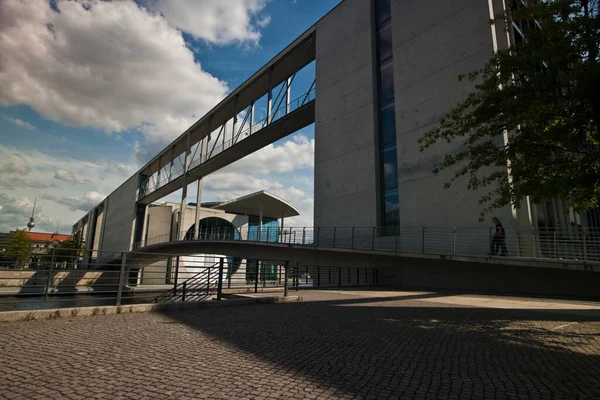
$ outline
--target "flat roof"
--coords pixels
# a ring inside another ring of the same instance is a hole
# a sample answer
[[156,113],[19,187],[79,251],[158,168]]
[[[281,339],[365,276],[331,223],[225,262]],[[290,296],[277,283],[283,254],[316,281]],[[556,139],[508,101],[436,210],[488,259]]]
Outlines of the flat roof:
[[242,215],[248,215],[259,216],[262,208],[262,217],[275,219],[280,218],[286,218],[300,215],[299,211],[292,205],[286,201],[268,192],[263,190],[235,199],[221,203],[210,208],[223,210],[227,212]]

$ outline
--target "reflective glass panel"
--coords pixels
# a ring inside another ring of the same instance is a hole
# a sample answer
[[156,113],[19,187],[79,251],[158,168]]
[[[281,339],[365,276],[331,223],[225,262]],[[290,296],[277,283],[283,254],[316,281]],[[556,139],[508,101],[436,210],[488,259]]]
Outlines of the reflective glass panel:
[[386,23],[378,32],[379,57],[379,61],[385,60],[392,57],[392,32],[391,23]]
[[391,0],[377,0],[377,23],[379,24],[391,17]]
[[396,141],[396,132],[395,109],[395,104],[392,100],[392,102],[382,105],[381,110],[380,118],[381,144],[383,144]]
[[391,60],[388,61],[381,64],[380,71],[380,101],[383,102],[388,100],[394,97],[393,69]]
[[383,226],[388,227],[399,226],[399,198],[397,189],[393,189],[384,192],[383,217]]
[[381,154],[383,184],[383,188],[386,189],[396,187],[398,186],[398,171],[397,156],[396,143],[383,147]]

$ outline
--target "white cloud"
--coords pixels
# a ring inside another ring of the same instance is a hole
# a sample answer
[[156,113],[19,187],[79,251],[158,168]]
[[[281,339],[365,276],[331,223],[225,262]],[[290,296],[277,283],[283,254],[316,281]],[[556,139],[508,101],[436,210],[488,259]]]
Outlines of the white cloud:
[[107,196],[94,191],[86,193],[83,197],[67,197],[57,196],[45,193],[41,197],[42,199],[49,200],[67,207],[72,211],[79,211],[88,212],[105,198]]
[[[70,226],[100,201],[104,198],[100,193],[110,193],[134,173],[137,168],[132,164],[122,164],[111,161],[93,161],[50,155],[37,151],[25,150],[20,153],[21,160],[28,165],[31,172],[26,180],[19,176],[8,176],[0,173],[0,195],[17,199],[38,197],[38,205],[43,204],[46,219],[53,221],[60,222],[61,226],[66,232],[70,232]],[[0,209],[2,220],[14,223],[22,220],[24,215],[28,217],[27,213],[31,214],[31,206],[25,214],[17,213],[14,207]],[[58,168],[67,171],[77,171],[77,177],[78,185],[55,180],[55,174]],[[15,153],[16,149],[0,145],[0,159],[6,159]],[[35,230],[40,231],[48,229],[53,232],[56,228],[54,224],[39,225]],[[20,223],[10,227],[10,230],[24,225]],[[8,227],[11,223],[5,223],[2,227]]]
[[5,116],[5,119],[17,126],[23,128],[31,130],[35,130],[36,129],[34,126],[27,122],[23,120],[18,118],[14,118],[9,116]]
[[7,153],[6,156],[1,158],[8,158],[8,160],[2,164],[0,164],[0,173],[14,173],[22,175],[26,175],[30,173],[32,169],[24,158],[18,154],[11,154],[9,157]]
[[[18,229],[25,229],[31,215],[33,207],[33,201],[26,197],[19,197],[15,198],[0,192],[0,232],[7,232]],[[55,221],[51,218],[44,214],[43,208],[37,203],[35,215],[36,231],[53,231]]]
[[63,169],[60,169],[55,171],[54,178],[65,182],[75,183],[79,183],[79,182],[71,172]]
[[227,167],[225,170],[229,172],[248,172],[263,175],[275,173],[288,173],[301,169],[314,167],[314,147],[315,143],[314,139],[309,140],[305,135],[297,134],[282,144],[277,146],[271,144],[255,152]]
[[164,143],[177,136],[196,119],[215,105],[229,91],[226,84],[202,70],[201,65],[195,61],[193,53],[187,46],[180,31],[170,26],[160,14],[151,12],[130,0],[109,2],[95,0],[71,1],[56,1],[59,12],[52,10],[47,0],[3,0],[0,5],[0,105],[24,104],[32,107],[46,117],[64,124],[99,128],[111,132],[119,132],[131,128],[140,128],[148,141]]
[[258,43],[261,37],[259,28],[264,28],[270,21],[270,16],[260,15],[269,0],[205,0],[201,1],[193,0],[181,0],[177,1],[167,0],[147,0],[146,4],[152,9],[159,10],[172,25],[191,34],[197,38],[203,39],[209,42],[218,44],[241,43],[247,42]]

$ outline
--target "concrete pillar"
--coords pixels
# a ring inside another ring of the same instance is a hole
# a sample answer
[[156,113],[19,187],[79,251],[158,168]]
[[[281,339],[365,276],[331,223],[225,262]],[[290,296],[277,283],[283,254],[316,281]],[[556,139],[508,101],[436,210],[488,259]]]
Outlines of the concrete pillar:
[[286,81],[286,113],[287,115],[290,111],[290,104],[291,98],[290,100],[291,90],[291,78],[288,78]]
[[162,159],[162,155],[160,155],[159,158],[158,164],[157,181],[157,189],[160,184],[161,177]]
[[203,179],[202,178],[197,181],[198,185],[197,190],[197,196],[195,212],[195,220],[194,227],[195,225],[194,235],[194,239],[197,240],[199,236],[199,225],[200,213],[202,194],[203,183]]
[[250,126],[249,130],[250,136],[252,133],[252,129],[254,122],[254,116],[255,106],[254,102],[252,102],[250,108]]
[[237,123],[237,98],[238,100],[237,95],[234,99],[233,118],[232,140],[232,144],[237,132],[236,133]]
[[261,200],[259,204],[259,241],[262,241],[262,231],[263,219],[262,200]]
[[269,73],[268,92],[267,113],[267,125],[271,123],[272,105],[272,69],[269,69]]
[[181,202],[180,209],[180,214],[177,226],[177,236],[178,240],[182,240],[185,234],[181,232],[184,228],[182,224],[183,220],[184,213],[185,207],[187,204],[187,184],[188,186],[187,178],[187,174],[189,166],[190,160],[191,149],[190,144],[190,136],[189,132],[186,136],[186,147],[184,167],[183,174],[183,181]]

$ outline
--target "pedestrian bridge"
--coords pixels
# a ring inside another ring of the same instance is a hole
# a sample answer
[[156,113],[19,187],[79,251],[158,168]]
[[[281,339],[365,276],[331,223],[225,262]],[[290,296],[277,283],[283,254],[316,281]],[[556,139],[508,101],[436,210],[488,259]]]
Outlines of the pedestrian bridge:
[[[278,230],[275,236],[264,232],[248,232],[237,235],[235,240],[224,232],[200,232],[198,240],[169,240],[164,237],[153,238],[144,243],[138,243],[132,251],[125,253],[128,265],[136,265],[141,268],[155,260],[171,257],[199,254],[218,254],[249,259],[281,260],[299,264],[327,267],[377,268],[380,284],[384,285],[421,288],[454,289],[493,292],[598,297],[597,288],[600,284],[600,263],[595,259],[596,253],[587,254],[561,253],[564,258],[547,257],[547,248],[541,247],[539,235],[527,241],[533,248],[519,247],[515,240],[509,243],[517,255],[506,257],[488,256],[484,250],[489,244],[486,240],[478,244],[474,241],[475,234],[465,229],[438,230],[435,236],[432,229],[420,228],[418,238],[414,234],[417,230],[404,230],[397,235],[383,236],[374,228],[357,228],[289,228]],[[593,249],[592,243],[587,242],[585,247],[587,252]],[[524,255],[526,250],[535,252]]]

